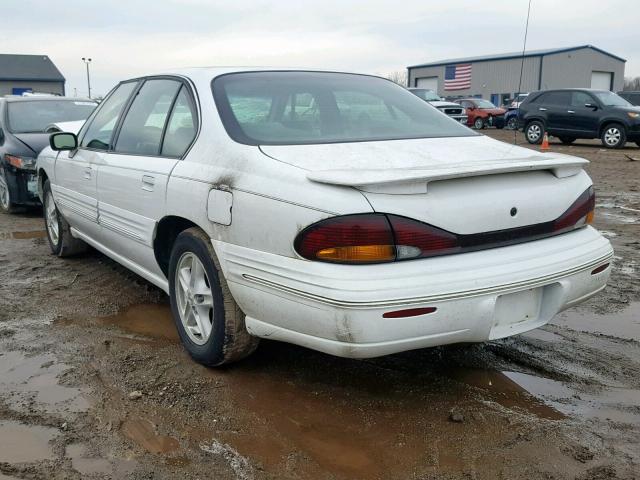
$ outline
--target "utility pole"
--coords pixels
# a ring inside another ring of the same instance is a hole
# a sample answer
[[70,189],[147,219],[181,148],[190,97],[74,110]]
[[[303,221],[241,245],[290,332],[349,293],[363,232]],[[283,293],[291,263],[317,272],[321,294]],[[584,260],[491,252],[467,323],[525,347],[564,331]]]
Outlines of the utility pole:
[[89,58],[82,57],[82,61],[85,63],[86,67],[87,79],[88,93],[88,97],[91,98],[91,91],[90,80],[89,65],[92,60],[93,59]]

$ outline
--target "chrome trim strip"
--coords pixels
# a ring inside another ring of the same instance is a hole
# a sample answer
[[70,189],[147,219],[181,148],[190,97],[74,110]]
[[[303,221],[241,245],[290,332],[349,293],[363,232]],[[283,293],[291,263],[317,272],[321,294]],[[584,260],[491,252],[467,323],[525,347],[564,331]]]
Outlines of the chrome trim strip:
[[256,284],[268,287],[288,293],[292,295],[329,305],[345,308],[356,308],[360,309],[388,307],[403,305],[421,304],[431,302],[439,302],[454,299],[458,300],[497,293],[501,294],[543,286],[552,283],[566,277],[592,268],[613,257],[613,253],[611,252],[578,266],[540,277],[513,283],[477,289],[423,297],[385,300],[370,302],[344,301],[321,296],[299,290],[268,280],[248,274],[242,274],[243,278]]

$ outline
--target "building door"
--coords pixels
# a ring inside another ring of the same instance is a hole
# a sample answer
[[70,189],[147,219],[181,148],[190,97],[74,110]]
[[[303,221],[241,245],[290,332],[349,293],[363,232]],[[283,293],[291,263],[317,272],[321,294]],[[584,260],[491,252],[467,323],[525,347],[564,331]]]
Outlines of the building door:
[[437,93],[438,91],[438,76],[434,77],[430,77],[418,78],[416,82],[416,88],[422,88],[431,90]]
[[609,91],[612,87],[612,72],[593,71],[591,78],[591,88],[596,89],[605,90]]

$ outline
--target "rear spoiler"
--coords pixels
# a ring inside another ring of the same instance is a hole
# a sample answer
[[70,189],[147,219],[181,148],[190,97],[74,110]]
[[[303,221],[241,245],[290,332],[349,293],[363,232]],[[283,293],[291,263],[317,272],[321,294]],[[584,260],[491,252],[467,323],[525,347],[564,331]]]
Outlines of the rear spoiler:
[[520,159],[496,160],[474,163],[444,164],[425,167],[386,169],[343,169],[310,171],[306,174],[308,179],[314,182],[334,185],[354,187],[366,191],[380,193],[425,193],[429,182],[459,178],[528,171],[549,170],[558,178],[562,178],[577,175],[589,161],[583,159],[564,155],[549,158],[538,155]]

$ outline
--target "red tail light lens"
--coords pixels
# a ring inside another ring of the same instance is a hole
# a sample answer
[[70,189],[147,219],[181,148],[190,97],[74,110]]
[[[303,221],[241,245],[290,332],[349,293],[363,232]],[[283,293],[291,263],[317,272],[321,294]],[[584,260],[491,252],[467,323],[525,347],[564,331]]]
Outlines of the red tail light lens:
[[388,216],[394,233],[397,255],[397,259],[402,259],[432,256],[458,252],[461,248],[456,235],[446,231],[418,221],[403,217],[392,215]]
[[553,232],[558,233],[592,223],[593,222],[595,205],[595,193],[592,185],[558,218],[553,223]]

